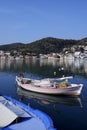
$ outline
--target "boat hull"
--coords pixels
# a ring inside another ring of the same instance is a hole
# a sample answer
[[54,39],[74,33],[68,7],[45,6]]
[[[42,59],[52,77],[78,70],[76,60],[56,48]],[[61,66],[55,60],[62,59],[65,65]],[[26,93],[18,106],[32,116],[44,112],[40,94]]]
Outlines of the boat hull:
[[20,100],[23,100],[25,98],[32,99],[38,102],[38,103],[46,105],[53,104],[53,105],[60,104],[68,106],[78,106],[82,107],[82,103],[80,97],[78,96],[64,96],[50,95],[43,94],[32,92],[25,90],[20,87],[17,88],[17,93],[20,97]]
[[[0,104],[3,104],[4,105],[7,104],[7,106],[4,107],[8,108],[8,103],[9,105],[10,103],[10,111],[12,108],[12,104],[14,104],[13,107],[15,104],[15,107],[20,108],[29,114],[30,114],[30,117],[28,118],[24,118],[17,123],[14,122],[4,127],[3,127],[3,130],[11,130],[9,129],[14,130],[25,130],[23,129],[30,130],[36,130],[34,129],[40,130],[38,129],[44,130],[48,129],[49,130],[57,130],[53,127],[53,123],[50,117],[45,113],[39,110],[35,110],[29,106],[25,105],[25,104],[14,99],[7,96],[1,96],[0,97]],[[3,119],[3,115],[5,118],[4,112],[0,115],[0,119],[1,119],[1,115]],[[0,125],[3,124],[1,122],[3,122],[3,120],[0,120],[0,124]],[[2,97],[6,98],[5,99],[5,100],[6,101],[2,100]],[[18,109],[17,110],[15,109],[13,110],[18,112]],[[8,114],[9,113],[5,114],[8,115]],[[1,105],[0,108],[2,107]],[[5,104],[4,103],[5,101]],[[13,111],[12,112],[13,114]],[[20,114],[20,111],[19,112]],[[1,127],[2,129],[2,127],[0,126]]]

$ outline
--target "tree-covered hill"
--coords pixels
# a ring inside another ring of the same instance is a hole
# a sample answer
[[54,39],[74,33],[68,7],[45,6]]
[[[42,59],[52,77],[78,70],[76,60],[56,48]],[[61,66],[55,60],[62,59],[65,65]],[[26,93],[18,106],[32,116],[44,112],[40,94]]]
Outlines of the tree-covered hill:
[[69,39],[71,40],[63,39],[59,39],[50,37],[46,37],[48,38],[45,38],[35,41],[34,42],[25,44],[26,43],[15,43],[3,45],[0,45],[0,50],[8,51],[12,51],[16,50],[24,53],[28,52],[29,53],[37,53],[35,54],[44,53],[56,52],[60,52],[64,49],[62,48],[69,48],[75,45],[87,45],[87,38],[86,38],[79,40],[75,40]]
[[32,50],[36,53],[42,53],[40,52],[47,53],[54,52],[58,52],[63,51],[61,50],[65,47],[73,46],[71,45],[76,44],[76,41],[74,40],[66,40],[54,38],[48,37],[49,38],[44,38],[40,40],[33,42],[30,44],[25,45],[29,48],[31,49],[29,50]]

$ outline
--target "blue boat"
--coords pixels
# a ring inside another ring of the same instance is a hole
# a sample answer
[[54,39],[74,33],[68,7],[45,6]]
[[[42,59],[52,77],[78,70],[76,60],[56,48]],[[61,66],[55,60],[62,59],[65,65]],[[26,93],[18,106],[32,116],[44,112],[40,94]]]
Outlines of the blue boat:
[[54,128],[53,122],[51,118],[45,113],[41,111],[36,109],[36,110],[27,105],[12,98],[7,96],[2,96],[1,94],[0,99],[0,130],[56,130],[56,128]]

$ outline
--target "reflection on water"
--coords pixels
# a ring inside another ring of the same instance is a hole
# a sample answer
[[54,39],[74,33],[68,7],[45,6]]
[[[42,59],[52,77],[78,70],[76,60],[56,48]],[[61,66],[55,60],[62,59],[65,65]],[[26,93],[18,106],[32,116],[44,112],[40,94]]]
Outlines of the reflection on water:
[[19,87],[17,89],[17,93],[20,97],[21,100],[24,100],[25,98],[32,99],[40,103],[41,104],[47,105],[52,104],[54,105],[59,104],[70,106],[78,106],[82,107],[82,105],[80,97],[76,97],[64,96],[46,95],[32,92],[28,91],[25,90]]
[[[56,72],[56,76],[57,76],[61,75],[60,76],[64,74],[70,75],[73,74],[71,75],[78,74],[87,75],[87,61],[86,57],[85,59],[69,59],[65,58],[65,59],[39,59],[33,58],[35,59],[27,59],[23,60],[25,59],[20,60],[22,59],[18,60],[3,60],[5,59],[1,60],[0,58],[0,70],[5,71],[10,71],[14,70],[16,72],[26,72],[39,75],[44,76],[48,76],[49,73],[50,77],[52,77],[55,70]],[[64,68],[63,70],[60,68]]]

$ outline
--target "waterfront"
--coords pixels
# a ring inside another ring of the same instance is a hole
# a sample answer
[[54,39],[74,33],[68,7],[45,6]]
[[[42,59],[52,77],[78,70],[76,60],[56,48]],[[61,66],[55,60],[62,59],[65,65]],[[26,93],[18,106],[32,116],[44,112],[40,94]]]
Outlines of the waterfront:
[[[86,59],[78,60],[70,60],[66,59],[58,60],[45,60],[31,59],[29,60],[17,60],[13,61],[7,60],[8,61],[2,60],[0,60],[0,94],[2,94],[10,96],[27,104],[36,109],[39,109],[47,113],[52,119],[54,123],[55,128],[56,128],[59,130],[78,130],[76,129],[82,130],[86,130],[87,128],[86,119],[87,121],[87,69],[86,65],[87,65]],[[71,97],[59,96],[51,96],[43,95],[35,93],[27,92],[17,87],[15,80],[15,76],[19,74],[21,72],[23,72],[25,76],[30,77],[36,78],[38,79],[48,77],[61,77],[62,75],[69,76],[73,75],[73,79],[70,79],[70,82],[79,83],[83,83],[83,88],[82,92],[80,96],[76,98]],[[56,72],[56,75],[54,75],[54,72]]]

